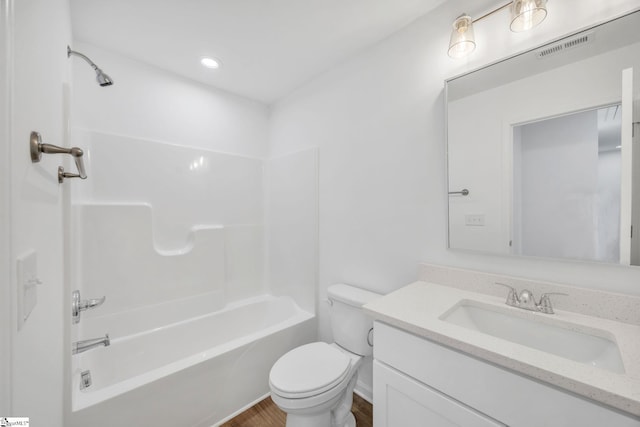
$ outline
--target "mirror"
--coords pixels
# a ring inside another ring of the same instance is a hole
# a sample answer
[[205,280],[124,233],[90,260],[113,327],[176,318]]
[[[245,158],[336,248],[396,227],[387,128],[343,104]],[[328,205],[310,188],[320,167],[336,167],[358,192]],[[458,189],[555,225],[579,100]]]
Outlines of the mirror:
[[640,265],[640,162],[633,160],[640,155],[640,146],[634,152],[632,142],[639,140],[640,48],[640,12],[635,12],[447,81],[446,86],[447,114],[447,147],[449,206],[449,248],[493,253]]

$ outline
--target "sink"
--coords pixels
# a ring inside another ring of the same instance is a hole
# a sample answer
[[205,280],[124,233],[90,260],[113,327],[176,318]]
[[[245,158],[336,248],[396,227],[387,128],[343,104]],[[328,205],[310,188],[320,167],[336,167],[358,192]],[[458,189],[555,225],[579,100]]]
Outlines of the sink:
[[472,330],[578,362],[586,364],[617,373],[625,372],[619,349],[612,335],[606,331],[589,328],[558,320],[549,315],[529,312],[520,313],[518,309],[490,305],[470,300],[462,300],[439,319],[447,322]]

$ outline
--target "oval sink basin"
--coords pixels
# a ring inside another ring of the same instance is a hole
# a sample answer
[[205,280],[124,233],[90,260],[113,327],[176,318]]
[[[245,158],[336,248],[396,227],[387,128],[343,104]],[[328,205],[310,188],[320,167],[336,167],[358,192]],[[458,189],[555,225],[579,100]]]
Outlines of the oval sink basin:
[[[453,324],[518,344],[539,350],[578,362],[590,365],[617,373],[625,373],[624,367],[618,347],[612,335],[605,331],[588,329],[552,318],[548,315],[529,312],[518,313],[514,311],[520,309],[509,309],[481,303],[469,300],[463,300],[439,318]],[[539,320],[534,318],[538,316],[549,316]]]

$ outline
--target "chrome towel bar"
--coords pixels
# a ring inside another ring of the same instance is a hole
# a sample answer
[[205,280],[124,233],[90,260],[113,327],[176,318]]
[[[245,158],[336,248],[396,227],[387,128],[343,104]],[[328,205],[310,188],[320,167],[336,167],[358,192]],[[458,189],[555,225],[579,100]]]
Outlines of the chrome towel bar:
[[73,157],[78,173],[76,174],[67,172],[66,173],[61,165],[58,169],[58,182],[62,183],[65,178],[77,178],[86,179],[87,177],[83,161],[83,150],[77,147],[68,148],[60,147],[55,145],[42,143],[41,135],[38,132],[32,131],[30,135],[30,153],[32,162],[37,164],[41,159],[42,153],[49,154],[68,154]]

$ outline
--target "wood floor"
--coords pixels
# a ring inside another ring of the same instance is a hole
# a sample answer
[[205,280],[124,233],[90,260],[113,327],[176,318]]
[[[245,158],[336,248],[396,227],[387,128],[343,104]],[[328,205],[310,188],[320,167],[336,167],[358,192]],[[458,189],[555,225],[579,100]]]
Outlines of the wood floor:
[[[286,414],[279,409],[273,402],[270,397],[268,397],[229,421],[221,425],[221,427],[285,427],[286,421]],[[373,427],[372,416],[372,405],[358,395],[354,394],[352,410],[355,416],[357,427]]]

